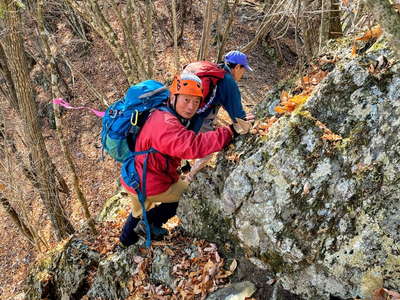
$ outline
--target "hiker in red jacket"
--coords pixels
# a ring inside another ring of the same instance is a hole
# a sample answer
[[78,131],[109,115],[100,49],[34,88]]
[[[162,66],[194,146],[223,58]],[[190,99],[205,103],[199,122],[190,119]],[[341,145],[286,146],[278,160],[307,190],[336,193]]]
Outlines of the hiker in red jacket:
[[[225,109],[233,122],[238,118],[244,120],[251,121],[255,119],[252,113],[246,113],[243,109],[241,94],[237,83],[241,80],[246,71],[251,71],[246,54],[237,50],[228,52],[224,56],[224,62],[218,65],[207,61],[201,61],[188,64],[184,69],[184,73],[190,73],[195,74],[200,77],[203,83],[203,93],[204,101],[198,110],[192,124],[191,128],[196,132],[206,132],[214,129],[213,123],[221,106]],[[211,154],[210,156],[197,160],[193,166],[191,171],[187,177],[190,181],[196,173],[211,159]]]
[[[168,110],[157,110],[153,111],[143,126],[136,140],[135,151],[139,152],[154,148],[158,152],[149,154],[147,162],[147,176],[143,179],[144,156],[138,155],[135,159],[135,166],[140,178],[141,185],[146,181],[146,194],[145,207],[148,221],[151,227],[152,239],[158,239],[168,232],[161,227],[167,220],[175,215],[179,198],[189,184],[181,179],[177,170],[180,166],[182,159],[193,159],[200,158],[221,150],[229,144],[235,132],[244,133],[250,129],[245,126],[241,129],[240,124],[235,124],[235,129],[233,126],[221,127],[213,131],[197,134],[193,131],[187,129],[200,104],[202,97],[201,79],[194,75],[186,74],[175,78],[170,88],[171,95],[167,103]],[[125,179],[121,178],[122,185],[131,196],[133,205],[132,211],[125,223],[119,240],[125,247],[137,243],[138,235],[134,230],[142,213],[142,209],[135,190],[126,184]]]

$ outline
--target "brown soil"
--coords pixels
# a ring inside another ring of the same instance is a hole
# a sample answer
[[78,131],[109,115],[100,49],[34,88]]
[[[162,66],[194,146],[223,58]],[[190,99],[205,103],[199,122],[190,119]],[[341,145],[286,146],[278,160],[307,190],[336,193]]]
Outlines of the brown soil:
[[[85,111],[69,111],[63,112],[64,132],[74,159],[84,194],[89,203],[91,212],[94,216],[99,212],[105,200],[114,194],[118,186],[119,165],[107,156],[102,160],[99,136],[102,120]],[[61,20],[57,25],[57,37],[59,50],[71,61],[73,68],[86,76],[97,90],[107,97],[110,103],[122,96],[127,87],[127,83],[120,68],[109,50],[97,35],[91,33],[92,44],[85,50],[83,44],[76,43],[69,30]],[[1,299],[9,299],[21,291],[21,284],[29,267],[36,257],[34,249],[21,234],[4,211],[0,210],[1,227],[0,232],[0,295]],[[251,111],[255,104],[261,101],[265,92],[280,80],[288,76],[293,69],[295,61],[288,56],[288,60],[283,61],[266,55],[266,39],[249,54],[249,59],[254,72],[246,74],[240,84],[246,110]],[[194,7],[193,12],[185,27],[185,38],[180,49],[180,63],[184,65],[196,59],[201,33],[201,7]],[[241,22],[241,15],[254,15],[254,8],[251,1],[247,1],[238,10],[239,15],[233,25],[233,32],[225,49],[237,49],[252,39],[256,26],[254,21]],[[159,36],[157,40],[155,79],[162,81],[170,79],[174,73],[173,60],[173,49],[165,36]],[[77,74],[73,75],[65,73],[65,79],[71,88],[74,97],[69,101],[76,106],[83,105],[104,110],[104,106],[92,94],[86,84]],[[72,189],[71,180],[56,135],[46,122],[44,126],[44,134],[48,150],[54,162]],[[49,228],[37,195],[31,192],[31,197],[27,197],[33,212],[32,223],[38,225],[43,236],[47,237]],[[74,194],[72,197],[63,199],[69,215],[75,227],[80,228],[84,222],[84,216]],[[41,87],[37,86],[38,98],[42,105],[51,101],[50,96]],[[210,47],[209,59],[215,58],[216,47]],[[288,47],[293,44],[290,39],[284,39],[279,42]],[[162,1],[157,1],[157,6],[162,6]]]

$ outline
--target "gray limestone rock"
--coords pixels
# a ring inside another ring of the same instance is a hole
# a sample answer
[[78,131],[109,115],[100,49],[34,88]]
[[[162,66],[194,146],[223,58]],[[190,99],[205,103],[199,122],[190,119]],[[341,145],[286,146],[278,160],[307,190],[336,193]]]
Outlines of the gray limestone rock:
[[256,290],[255,285],[252,283],[248,281],[243,281],[245,282],[240,282],[229,285],[226,287],[218,290],[207,297],[206,300],[245,300],[247,296],[248,297],[251,297]]
[[64,244],[54,249],[45,257],[37,262],[26,279],[26,282],[29,288],[25,293],[25,299],[40,299],[44,298],[53,299],[80,299],[87,291],[89,287],[87,281],[87,274],[99,264],[100,257],[98,253],[92,250],[79,239],[73,238]]
[[164,253],[163,253],[161,249],[157,248],[154,252],[154,256],[151,268],[151,273],[150,277],[153,281],[160,282],[172,288],[173,289],[175,288],[174,279],[172,275],[171,276],[172,266],[168,256]]
[[[369,73],[365,61],[372,60],[383,53],[371,53],[367,56],[342,62],[321,82],[302,109],[288,116],[283,116],[270,128],[268,136],[264,140],[251,136],[236,145],[236,151],[242,154],[239,163],[228,162],[220,155],[215,169],[207,168],[196,177],[196,181],[183,196],[178,211],[185,229],[192,234],[220,243],[224,248],[228,242],[231,246],[228,252],[242,253],[247,257],[253,257],[266,264],[279,280],[284,289],[308,299],[327,299],[331,296],[343,298],[369,297],[372,290],[383,286],[395,290],[400,290],[400,253],[398,247],[400,240],[400,188],[400,130],[399,67],[395,65],[379,76]],[[338,141],[326,140],[317,120],[323,123],[334,133],[343,137]]]
[[138,245],[133,245],[123,250],[118,251],[101,260],[98,267],[93,284],[87,294],[90,297],[104,299],[125,299],[129,294],[129,286],[132,280],[132,276],[135,274],[138,261],[142,259],[138,254]]

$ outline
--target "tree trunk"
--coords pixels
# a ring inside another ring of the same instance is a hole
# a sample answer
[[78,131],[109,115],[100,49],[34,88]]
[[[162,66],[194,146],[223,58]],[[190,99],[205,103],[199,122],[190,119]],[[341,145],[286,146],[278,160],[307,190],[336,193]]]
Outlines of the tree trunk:
[[8,101],[10,105],[14,110],[18,112],[19,110],[18,104],[17,97],[14,85],[12,80],[11,73],[7,64],[7,63],[3,47],[0,44],[0,74],[4,77],[6,85],[6,89],[2,91],[5,97]]
[[155,54],[153,41],[152,26],[152,18],[153,14],[152,9],[152,1],[150,0],[146,0],[146,25],[145,23],[146,31],[146,37],[147,59],[147,74],[148,78],[145,79],[150,79],[153,77],[154,65],[154,60]]
[[37,110],[35,102],[33,98],[33,92],[29,75],[27,68],[27,64],[21,34],[21,21],[14,1],[10,0],[1,0],[0,2],[4,10],[4,24],[7,31],[2,41],[8,64],[12,71],[12,79],[15,86],[18,101],[18,105],[20,109],[27,143],[31,149],[33,166],[39,182],[39,191],[43,196],[43,202],[52,225],[57,239],[60,240],[67,237],[74,232],[74,228],[68,219],[61,204],[56,179],[49,155],[47,151],[37,118]]
[[343,36],[341,19],[340,8],[339,4],[336,0],[331,0],[331,9],[330,13],[329,30],[329,38],[333,39],[338,38]]
[[207,0],[207,2],[204,13],[203,27],[202,34],[201,42],[198,54],[197,60],[205,60],[207,56],[209,40],[210,31],[211,27],[212,15],[212,0]]
[[238,4],[239,0],[235,0],[235,1],[233,4],[231,9],[229,18],[224,31],[222,35],[221,40],[220,46],[218,50],[217,58],[217,62],[221,61],[222,60],[222,56],[225,50],[225,44],[230,31],[231,26],[235,15],[236,8]]
[[0,192],[0,202],[3,207],[12,220],[23,234],[29,241],[31,243],[35,246],[36,243],[35,239],[31,231],[28,226],[27,226],[23,220],[12,206],[8,199],[6,199]]
[[172,0],[172,6],[171,10],[172,14],[173,34],[174,53],[175,73],[178,73],[180,69],[179,66],[179,60],[180,62],[179,55],[178,43],[177,30],[177,26],[176,7],[176,0]]
[[[53,104],[56,126],[56,130],[62,150],[70,172],[72,176],[73,185],[75,192],[82,207],[86,218],[93,234],[97,234],[94,221],[90,214],[87,201],[80,187],[80,184],[71,155],[64,137],[62,129],[62,125],[60,115],[60,106]],[[43,17],[42,8],[44,4],[42,0],[37,1],[37,18],[40,37],[43,44],[44,52],[46,59],[48,72],[51,79],[51,93],[52,98],[62,98],[59,89],[59,79],[57,71],[55,55],[52,51],[49,42],[48,34],[45,28]]]
[[329,31],[330,19],[329,21],[330,12],[329,14],[330,5],[329,5],[331,0],[321,0],[321,19],[320,23],[319,42],[318,53],[320,53],[323,46],[326,42],[329,36]]

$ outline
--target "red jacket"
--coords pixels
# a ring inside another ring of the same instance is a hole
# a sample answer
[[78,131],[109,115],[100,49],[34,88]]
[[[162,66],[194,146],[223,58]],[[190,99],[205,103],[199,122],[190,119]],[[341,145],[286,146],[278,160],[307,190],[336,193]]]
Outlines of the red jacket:
[[[179,177],[177,170],[181,163],[181,159],[193,159],[202,158],[214,152],[222,150],[232,140],[232,130],[228,127],[221,127],[214,131],[196,134],[194,131],[186,129],[181,123],[175,115],[165,111],[155,110],[149,117],[142,128],[136,140],[135,151],[145,151],[152,147],[161,153],[153,153],[149,155],[147,167],[146,192],[147,196],[156,195],[166,191],[171,185],[178,181]],[[140,155],[135,158],[135,166],[142,183],[143,164],[145,156]],[[133,189],[126,185],[121,177],[122,184],[129,192],[136,193]]]

